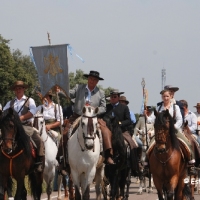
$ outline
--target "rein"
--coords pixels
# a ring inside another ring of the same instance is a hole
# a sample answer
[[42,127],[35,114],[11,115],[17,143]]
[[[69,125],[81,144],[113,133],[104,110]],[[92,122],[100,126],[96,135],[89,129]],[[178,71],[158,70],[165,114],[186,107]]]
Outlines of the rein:
[[12,176],[12,167],[13,159],[17,157],[18,156],[23,153],[23,150],[21,150],[16,154],[14,156],[10,156],[8,155],[1,149],[2,152],[4,156],[8,158],[10,161],[9,167],[10,171],[10,175]]
[[[154,155],[157,160],[164,166],[165,166],[167,162],[171,159],[174,152],[174,149],[171,154],[165,161],[161,161],[156,155],[155,148],[154,150]],[[166,151],[165,152],[167,153],[169,149]],[[164,153],[163,151],[162,153]]]

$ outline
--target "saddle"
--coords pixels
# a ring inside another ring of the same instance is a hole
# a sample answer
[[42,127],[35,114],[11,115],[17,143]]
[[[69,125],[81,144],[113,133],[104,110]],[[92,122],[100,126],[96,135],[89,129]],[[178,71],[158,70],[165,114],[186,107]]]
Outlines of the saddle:
[[132,138],[128,131],[127,131],[123,133],[123,136],[126,141],[129,145],[131,149],[139,147],[138,146],[138,145],[134,138]]
[[[180,148],[180,149],[183,159],[186,160],[184,159],[190,160],[190,155],[191,153],[189,148],[185,142],[179,138],[178,137]],[[151,155],[153,148],[154,150],[155,144],[155,140],[153,140],[146,152],[146,154],[149,160],[150,153]]]
[[185,136],[186,136],[191,143],[192,145],[192,149],[195,154],[195,160],[199,159],[200,155],[200,149],[199,144],[195,138],[194,136],[193,138],[193,134],[192,134],[186,130],[187,131],[184,131]]

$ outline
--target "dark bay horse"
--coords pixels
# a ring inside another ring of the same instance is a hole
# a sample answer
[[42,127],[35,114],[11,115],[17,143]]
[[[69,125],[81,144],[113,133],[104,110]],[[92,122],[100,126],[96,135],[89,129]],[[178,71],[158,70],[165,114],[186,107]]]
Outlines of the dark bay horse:
[[190,199],[190,194],[189,190],[188,185],[184,184],[184,178],[186,178],[187,168],[187,162],[183,158],[180,147],[179,146],[179,142],[176,136],[176,131],[174,127],[174,121],[170,114],[168,110],[159,113],[155,112],[156,117],[154,126],[155,130],[155,145],[151,151],[149,151],[149,158],[150,170],[153,176],[154,183],[156,188],[158,192],[158,196],[159,200],[170,200],[174,199],[177,200]]
[[[130,155],[130,151],[128,147],[125,143],[125,142],[122,131],[119,125],[119,122],[116,117],[110,115],[108,116],[104,116],[103,120],[107,123],[106,124],[111,131],[112,133],[112,139],[113,155],[113,159],[116,164],[112,165],[106,165],[105,168],[105,175],[107,179],[109,182],[111,188],[110,193],[110,200],[113,200],[119,198],[128,199],[129,193],[129,188],[131,181],[130,182],[131,176],[131,172]],[[107,198],[107,194],[103,194],[105,199]],[[125,192],[125,188],[126,186],[126,190]],[[103,190],[104,192],[107,190]]]
[[27,192],[24,183],[25,174],[29,176],[31,191],[32,195],[35,200],[39,200],[42,192],[43,172],[35,172],[35,160],[36,160],[32,154],[32,150],[31,145],[30,138],[25,132],[22,125],[18,115],[11,107],[3,112],[0,112],[0,123],[1,135],[0,166],[0,200],[5,200],[5,191],[9,189],[9,184],[8,180],[12,177],[17,181],[17,188],[14,200],[25,200],[27,197]]

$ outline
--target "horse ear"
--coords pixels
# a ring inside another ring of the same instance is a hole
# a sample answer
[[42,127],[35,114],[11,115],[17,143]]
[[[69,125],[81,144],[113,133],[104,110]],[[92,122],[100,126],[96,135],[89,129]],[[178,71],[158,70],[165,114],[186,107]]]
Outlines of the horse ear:
[[169,110],[167,108],[165,113],[167,114],[165,115],[170,115]]
[[95,114],[97,114],[99,110],[99,108],[97,106],[95,109]]
[[8,111],[9,114],[12,115],[13,115],[14,110],[12,110],[14,109],[10,107]]
[[82,113],[85,113],[86,111],[86,107],[84,106],[82,110]]

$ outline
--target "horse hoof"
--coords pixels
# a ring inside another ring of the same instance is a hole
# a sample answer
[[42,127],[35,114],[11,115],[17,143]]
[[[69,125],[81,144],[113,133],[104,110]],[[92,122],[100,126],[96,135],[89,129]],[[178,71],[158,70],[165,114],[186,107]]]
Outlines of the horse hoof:
[[142,192],[138,192],[137,195],[142,195]]

